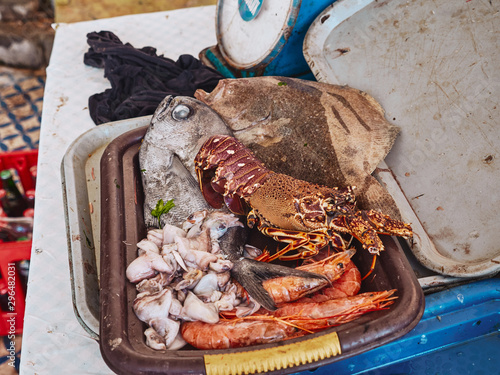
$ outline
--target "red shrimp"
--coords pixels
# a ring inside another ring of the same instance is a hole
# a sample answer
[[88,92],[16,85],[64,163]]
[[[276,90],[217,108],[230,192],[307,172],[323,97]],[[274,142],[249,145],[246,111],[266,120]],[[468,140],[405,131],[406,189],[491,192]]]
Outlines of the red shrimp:
[[267,280],[263,282],[263,286],[273,299],[276,304],[294,301],[306,295],[322,289],[341,277],[347,269],[346,266],[350,262],[350,258],[354,255],[355,250],[348,250],[343,252],[337,253],[322,260],[313,262],[296,268],[300,270],[311,272],[325,276],[325,279],[309,279],[292,276],[285,276]]
[[297,302],[284,304],[271,314],[258,315],[268,310],[261,310],[252,316],[227,320],[222,320],[215,324],[211,324],[200,322],[186,322],[182,324],[181,332],[184,339],[190,344],[199,349],[226,349],[275,342],[297,337],[333,326],[351,321],[368,312],[387,308],[396,299],[393,295],[395,290],[388,291],[363,293],[355,296],[335,299],[318,303],[312,302],[301,303]]
[[320,302],[336,298],[340,298],[349,297],[357,294],[361,287],[361,275],[358,269],[352,261],[349,261],[345,266],[344,272],[337,280],[333,282],[331,286],[327,286],[323,288],[315,293],[297,300],[297,302]]
[[281,305],[277,310],[273,312],[273,316],[281,318],[288,317],[293,317],[293,321],[302,328],[313,329],[321,328],[318,324],[317,320],[326,319],[329,326],[341,324],[349,322],[368,312],[384,309],[393,303],[397,297],[393,295],[396,290],[390,290],[379,292],[368,292],[349,297],[337,298],[320,302],[294,302]]
[[330,299],[347,297],[356,295],[359,291],[361,287],[361,276],[360,272],[354,263],[355,262],[350,261],[346,265],[343,275],[338,279],[334,282],[332,286],[326,287],[321,290],[321,294],[325,295]]
[[[251,318],[249,317],[232,320],[222,320],[215,324],[204,323],[200,321],[188,322],[183,323],[181,329],[181,333],[185,341],[199,349],[205,350],[210,349],[222,349],[235,348],[281,341],[295,336],[299,330],[293,326],[275,319],[257,318]],[[299,335],[304,334],[300,332]]]

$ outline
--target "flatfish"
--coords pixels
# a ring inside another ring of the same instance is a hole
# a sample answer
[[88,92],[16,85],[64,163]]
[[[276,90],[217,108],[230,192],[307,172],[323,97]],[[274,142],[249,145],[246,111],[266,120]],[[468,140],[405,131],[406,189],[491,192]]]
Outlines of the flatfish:
[[387,121],[382,108],[378,102],[368,94],[353,88],[286,77],[254,77],[250,78],[221,80],[211,94],[197,89],[195,97],[208,105],[216,111],[233,131],[235,137],[252,150],[255,154],[269,169],[303,180],[327,186],[356,186],[355,193],[359,209],[378,209],[394,218],[401,218],[393,199],[371,174],[390,151],[400,129]]

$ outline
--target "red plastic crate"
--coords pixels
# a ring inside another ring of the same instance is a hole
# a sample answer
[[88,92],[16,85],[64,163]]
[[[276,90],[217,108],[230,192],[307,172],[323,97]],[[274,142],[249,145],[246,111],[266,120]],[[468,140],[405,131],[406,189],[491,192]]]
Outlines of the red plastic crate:
[[38,150],[31,150],[27,151],[18,151],[14,152],[0,153],[0,171],[5,169],[14,168],[18,171],[20,179],[25,191],[31,189],[35,189],[35,188],[30,172],[30,168],[37,165],[38,155]]
[[21,241],[17,242],[8,242],[0,244],[0,270],[2,277],[0,280],[0,291],[7,291],[8,295],[12,297],[12,301],[9,303],[7,311],[0,309],[0,336],[6,336],[12,334],[18,334],[22,333],[25,308],[25,300],[26,296],[22,285],[21,278],[15,266],[16,262],[30,259],[32,241]]
[[[12,297],[7,306],[0,308],[0,336],[22,333],[26,297],[21,278],[15,265],[17,261],[30,260],[32,241],[28,241],[6,242],[0,243],[0,272],[2,277],[0,279],[0,293],[8,292],[8,295]],[[20,151],[5,153],[0,153],[0,170],[15,168],[18,172],[20,180],[25,190],[36,189],[30,172],[30,168],[37,165],[38,155],[38,150],[31,150],[29,151]]]

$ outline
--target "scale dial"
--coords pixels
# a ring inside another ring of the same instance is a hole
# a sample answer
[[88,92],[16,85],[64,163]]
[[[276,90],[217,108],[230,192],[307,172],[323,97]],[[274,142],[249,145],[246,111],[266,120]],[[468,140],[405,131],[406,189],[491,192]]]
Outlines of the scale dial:
[[216,31],[219,49],[225,60],[236,69],[254,69],[268,64],[280,52],[294,27],[301,1],[297,0],[219,0],[217,7],[217,20]]

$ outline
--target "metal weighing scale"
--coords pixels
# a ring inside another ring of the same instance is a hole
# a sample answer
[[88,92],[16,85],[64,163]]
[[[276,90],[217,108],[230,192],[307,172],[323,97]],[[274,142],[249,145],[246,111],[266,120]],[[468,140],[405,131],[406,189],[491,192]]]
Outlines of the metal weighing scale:
[[200,58],[205,64],[213,67],[222,73],[226,78],[235,78],[268,75],[288,76],[306,79],[315,79],[303,55],[303,43],[304,37],[310,25],[319,14],[334,1],[330,0],[305,1],[293,0],[219,0],[217,4],[216,17],[216,27],[217,45],[207,48],[200,52]]

